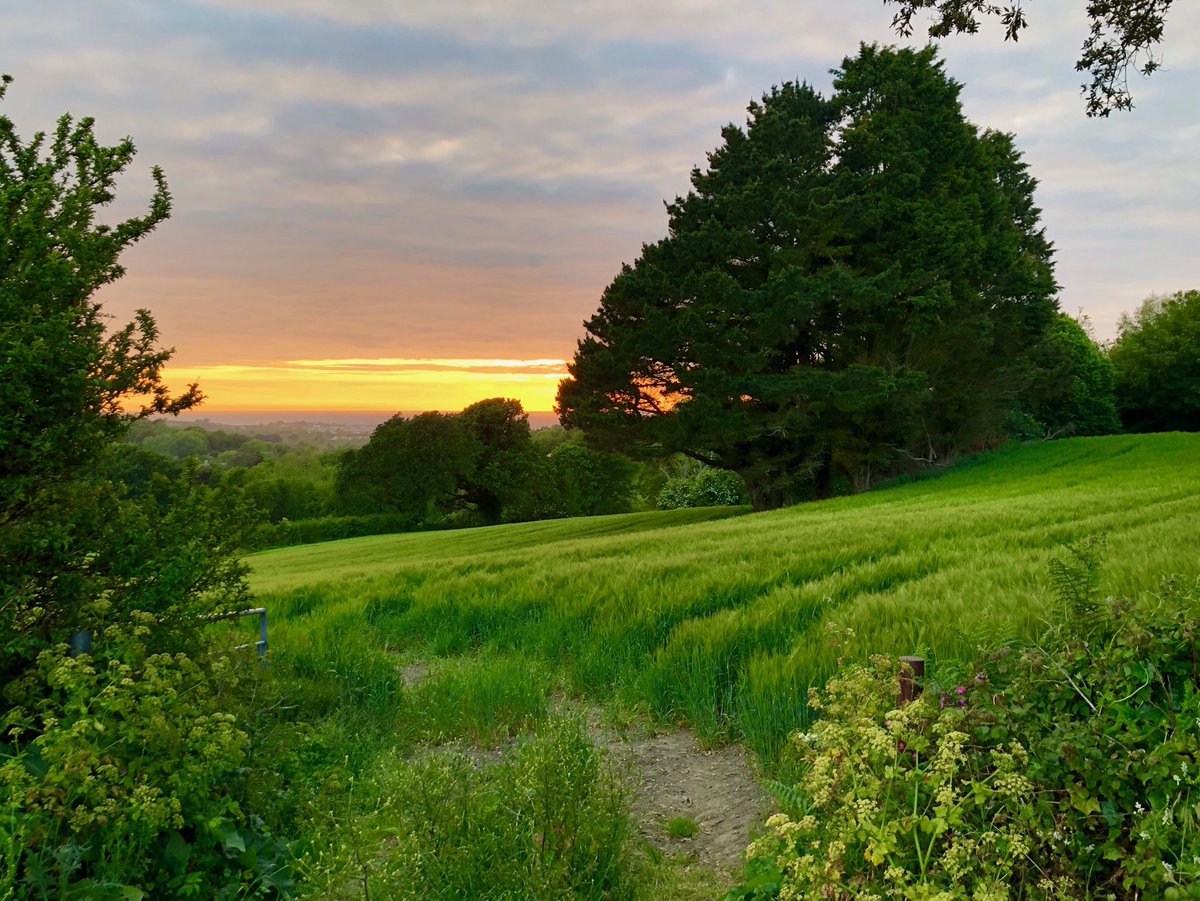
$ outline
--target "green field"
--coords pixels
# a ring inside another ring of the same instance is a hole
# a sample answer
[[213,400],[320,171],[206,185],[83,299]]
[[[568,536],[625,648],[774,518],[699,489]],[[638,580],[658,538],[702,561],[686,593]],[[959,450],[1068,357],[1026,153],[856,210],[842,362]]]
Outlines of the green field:
[[[806,689],[827,677],[839,656],[871,652],[923,654],[936,669],[966,658],[980,642],[1036,635],[1050,594],[1049,562],[1069,542],[1102,535],[1108,538],[1102,587],[1107,594],[1139,597],[1151,593],[1165,574],[1200,577],[1200,435],[1168,434],[1031,443],[972,458],[936,476],[856,496],[757,515],[742,509],[680,511],[520,524],[472,530],[373,537],[265,552],[248,557],[254,589],[271,612],[273,656],[330,684],[330,699],[369,696],[372,680],[402,660],[433,660],[467,654],[517,661],[566,692],[691,725],[707,741],[744,740],[769,767],[788,732],[807,722]],[[850,642],[832,646],[826,624],[853,628]]]

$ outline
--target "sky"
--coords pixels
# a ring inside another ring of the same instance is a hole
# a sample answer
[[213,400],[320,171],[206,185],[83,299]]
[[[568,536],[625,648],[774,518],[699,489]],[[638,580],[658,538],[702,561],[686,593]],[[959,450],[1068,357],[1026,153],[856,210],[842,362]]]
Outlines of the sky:
[[[805,80],[828,93],[833,69],[862,42],[903,43],[889,28],[894,9],[874,0],[601,0],[571,3],[525,0],[1,0],[0,69],[16,78],[1,109],[24,135],[52,127],[60,113],[94,117],[102,141],[133,137],[139,152],[104,220],[113,222],[140,209],[151,195],[150,165],[163,166],[175,200],[173,217],[124,257],[127,277],[100,293],[107,311],[123,323],[136,308],[150,308],[175,354],[166,374],[174,387],[197,380],[209,398],[201,416],[237,411],[451,411],[488,396],[518,397],[530,411],[551,409],[556,388],[608,281],[667,230],[663,202],[687,191],[689,174],[719,144],[722,125],[744,122],[746,104],[783,81]],[[1200,4],[1177,4],[1168,15],[1161,70],[1147,81],[1133,75],[1134,111],[1087,120],[1074,63],[1088,27],[1082,0],[1027,3],[1030,28],[1015,46],[992,29],[942,42],[947,72],[963,84],[963,109],[976,125],[1014,133],[1035,178],[1047,236],[1054,242],[1062,309],[1089,317],[1099,340],[1114,338],[1119,317],[1150,295],[1200,287],[1200,164],[1200,44]]]

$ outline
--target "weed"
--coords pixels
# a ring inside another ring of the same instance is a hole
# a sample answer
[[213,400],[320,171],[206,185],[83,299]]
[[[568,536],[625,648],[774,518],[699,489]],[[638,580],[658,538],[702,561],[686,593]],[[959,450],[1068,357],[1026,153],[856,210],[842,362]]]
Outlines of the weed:
[[693,837],[699,833],[699,826],[696,821],[688,817],[674,817],[667,822],[666,829],[668,835],[673,838],[678,839],[685,839]]

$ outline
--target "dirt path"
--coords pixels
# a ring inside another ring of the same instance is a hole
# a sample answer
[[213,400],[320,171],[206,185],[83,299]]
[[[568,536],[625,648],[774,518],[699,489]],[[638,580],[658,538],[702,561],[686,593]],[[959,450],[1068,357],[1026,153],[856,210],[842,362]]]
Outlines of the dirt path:
[[[774,804],[770,796],[757,782],[751,753],[740,744],[704,749],[689,729],[654,733],[645,722],[618,729],[606,724],[602,707],[583,707],[558,696],[551,705],[560,714],[584,714],[592,740],[611,755],[618,771],[627,775],[634,790],[633,814],[645,839],[667,855],[692,854],[698,864],[728,872],[740,868],[753,829],[761,823]],[[699,827],[694,837],[673,838],[666,829],[670,819],[689,818]],[[430,667],[423,661],[404,666],[401,676],[408,687],[427,678]],[[504,748],[467,751],[478,766],[494,762],[500,758]]]
[[[630,774],[636,793],[633,810],[645,838],[667,854],[694,853],[699,863],[727,870],[739,867],[753,828],[759,824],[772,801],[755,779],[750,753],[737,744],[704,750],[690,731],[684,730],[654,734],[627,733],[622,735],[600,724],[596,711],[589,711],[589,723],[594,742],[610,751],[616,763]],[[672,838],[667,831],[667,822],[680,817],[690,818],[700,827],[692,838]]]

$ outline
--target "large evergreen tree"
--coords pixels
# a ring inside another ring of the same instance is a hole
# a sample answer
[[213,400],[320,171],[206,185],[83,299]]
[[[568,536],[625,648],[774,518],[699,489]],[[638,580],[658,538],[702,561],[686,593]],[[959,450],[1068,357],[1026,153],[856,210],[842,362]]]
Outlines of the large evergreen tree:
[[642,453],[677,452],[742,474],[759,509],[807,495],[826,496],[839,475],[861,488],[902,458],[935,460],[994,437],[1026,378],[1025,349],[1039,338],[1056,311],[1050,246],[1039,227],[1031,180],[1009,135],[979,131],[962,116],[958,84],[945,74],[935,52],[866,47],[836,72],[834,95],[827,100],[807,85],[785,84],[750,105],[746,130],[729,125],[706,170],[693,170],[691,192],[668,205],[669,232],[612,281],[560,388],[558,405],[565,424],[582,428],[596,445]]

